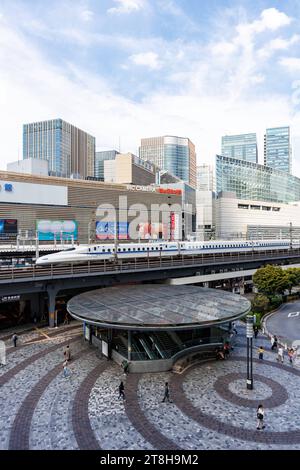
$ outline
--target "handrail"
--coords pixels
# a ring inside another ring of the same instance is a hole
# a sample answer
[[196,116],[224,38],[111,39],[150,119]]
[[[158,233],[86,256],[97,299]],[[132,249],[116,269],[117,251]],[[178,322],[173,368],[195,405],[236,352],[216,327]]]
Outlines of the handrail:
[[108,261],[81,263],[82,264],[56,265],[55,264],[45,267],[37,266],[37,265],[17,267],[5,268],[0,267],[0,281],[5,280],[9,281],[19,279],[37,279],[45,277],[49,278],[53,278],[61,276],[69,276],[73,277],[77,275],[84,274],[92,275],[98,273],[134,271],[145,269],[147,270],[161,268],[173,268],[179,266],[185,267],[199,265],[214,265],[218,263],[226,263],[254,261],[262,259],[270,260],[275,259],[282,259],[284,254],[284,259],[290,259],[296,257],[300,257],[300,248],[290,250],[276,250],[241,253],[228,253],[209,255],[202,254],[196,255],[186,255],[172,256],[165,259],[161,257],[156,259],[152,258],[132,258],[128,260],[122,260],[122,264]]

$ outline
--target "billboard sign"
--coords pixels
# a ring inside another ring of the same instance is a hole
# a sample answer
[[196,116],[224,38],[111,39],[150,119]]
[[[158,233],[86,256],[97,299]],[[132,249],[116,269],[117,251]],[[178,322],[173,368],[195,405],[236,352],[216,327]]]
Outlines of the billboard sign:
[[96,221],[96,240],[115,240],[116,238],[120,240],[125,240],[129,238],[128,231],[129,226],[128,222],[117,222],[117,233],[116,230],[116,222],[112,222]]
[[18,233],[18,224],[16,219],[0,219],[0,239],[3,240],[7,240],[11,239],[16,238],[16,237]]
[[74,242],[78,237],[78,225],[77,221],[73,220],[38,220],[37,222],[36,229],[38,233],[38,237],[39,241],[53,241],[54,239],[59,240],[71,240],[73,236]]
[[140,239],[150,240],[168,239],[168,226],[167,224],[159,223],[155,223],[149,224],[151,223],[140,223],[139,226],[139,231],[138,235]]
[[26,183],[14,181],[15,182],[8,182],[0,179],[0,202],[5,203],[18,203],[27,204],[50,205],[68,206],[68,187],[66,186],[51,185],[31,183]]

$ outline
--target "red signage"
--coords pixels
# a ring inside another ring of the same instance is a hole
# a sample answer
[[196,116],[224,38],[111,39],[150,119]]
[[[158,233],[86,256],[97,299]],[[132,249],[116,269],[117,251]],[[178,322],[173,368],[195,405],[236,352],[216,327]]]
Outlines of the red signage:
[[176,195],[180,195],[182,194],[182,190],[178,189],[168,189],[158,188],[157,191],[158,192],[162,194],[169,194]]

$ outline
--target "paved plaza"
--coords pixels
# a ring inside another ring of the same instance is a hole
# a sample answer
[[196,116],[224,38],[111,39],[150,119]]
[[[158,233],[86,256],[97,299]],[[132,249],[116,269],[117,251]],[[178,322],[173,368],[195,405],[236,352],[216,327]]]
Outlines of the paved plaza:
[[[100,358],[95,349],[82,340],[82,328],[79,324],[73,323],[67,327],[30,331],[20,336],[18,348],[11,348],[11,341],[7,339],[8,350],[6,366],[0,368],[0,449],[127,449],[155,450],[184,449],[191,450],[200,449],[300,449],[300,370],[290,366],[286,357],[283,365],[276,363],[276,353],[270,352],[270,341],[261,335],[255,341],[254,358],[254,391],[246,390],[246,362],[245,327],[239,323],[236,345],[228,360],[204,362],[191,367],[182,374],[167,373],[123,375],[120,367],[114,363]],[[256,431],[256,408],[260,402],[264,404],[266,428],[262,431]],[[64,348],[69,343],[73,357],[70,363],[71,375],[65,379],[63,375]],[[165,381],[170,383],[171,403],[162,403]],[[118,400],[118,386],[122,379],[125,384],[126,401]],[[263,362],[258,361],[256,347],[264,345],[266,351]]]

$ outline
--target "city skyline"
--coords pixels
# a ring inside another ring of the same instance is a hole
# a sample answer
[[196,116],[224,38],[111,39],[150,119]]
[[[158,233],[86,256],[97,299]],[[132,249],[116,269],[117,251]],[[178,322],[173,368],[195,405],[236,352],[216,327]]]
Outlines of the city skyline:
[[201,10],[197,1],[145,0],[107,0],[100,3],[90,0],[74,3],[67,0],[63,3],[55,1],[49,10],[41,1],[11,2],[3,0],[0,7],[0,41],[2,45],[0,87],[5,92],[1,97],[1,108],[7,111],[1,120],[3,135],[0,143],[2,168],[22,155],[22,124],[60,117],[96,136],[97,150],[121,147],[120,151],[138,153],[139,138],[157,135],[181,135],[190,138],[196,145],[198,163],[213,163],[216,154],[220,153],[220,140],[222,135],[256,132],[258,137],[259,163],[263,163],[263,138],[265,128],[291,126],[293,154],[293,174],[300,175],[300,124],[299,90],[300,60],[297,56],[300,41],[299,2],[258,1],[254,5],[248,1],[230,3],[226,1],[201,2]]

